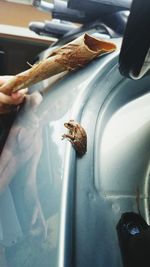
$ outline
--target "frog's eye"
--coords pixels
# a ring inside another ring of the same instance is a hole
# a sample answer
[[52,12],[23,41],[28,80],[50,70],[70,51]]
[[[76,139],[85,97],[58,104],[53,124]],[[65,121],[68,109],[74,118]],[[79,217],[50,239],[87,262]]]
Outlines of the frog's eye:
[[76,126],[76,122],[75,124],[74,120],[69,120],[69,122],[64,124],[64,126],[70,129],[74,129]]
[[73,123],[68,123],[68,127],[71,128],[75,127],[74,126]]
[[72,128],[73,128],[73,127],[72,123],[64,123],[64,126],[69,129]]

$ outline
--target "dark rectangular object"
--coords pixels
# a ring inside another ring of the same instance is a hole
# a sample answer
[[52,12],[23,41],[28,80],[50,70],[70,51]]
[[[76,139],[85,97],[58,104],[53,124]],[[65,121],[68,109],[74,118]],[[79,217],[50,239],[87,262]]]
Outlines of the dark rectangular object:
[[6,74],[5,71],[6,67],[5,69],[5,59],[4,61],[5,53],[2,51],[0,51],[0,75],[2,75]]
[[69,0],[68,3],[68,7],[73,9],[77,9],[81,10],[81,9],[88,13],[94,12],[98,13],[97,12],[104,14],[105,13],[110,13],[127,9],[127,11],[130,7],[132,0],[121,0],[123,1],[115,0],[78,0]]

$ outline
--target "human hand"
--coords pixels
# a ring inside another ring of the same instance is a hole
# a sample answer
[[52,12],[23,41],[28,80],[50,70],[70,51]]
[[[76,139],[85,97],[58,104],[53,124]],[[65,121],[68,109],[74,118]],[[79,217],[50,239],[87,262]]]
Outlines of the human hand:
[[[0,113],[7,113],[11,111],[11,105],[16,106],[22,103],[24,99],[25,95],[28,91],[28,89],[26,88],[24,89],[23,89],[14,93],[13,93],[9,96],[1,92],[0,93]],[[13,76],[0,76],[0,86],[12,77]]]

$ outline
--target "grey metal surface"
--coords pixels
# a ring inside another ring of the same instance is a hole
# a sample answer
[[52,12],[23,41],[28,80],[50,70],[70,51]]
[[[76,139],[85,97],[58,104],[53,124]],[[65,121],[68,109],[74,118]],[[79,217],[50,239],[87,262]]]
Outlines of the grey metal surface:
[[[150,146],[149,137],[150,132],[149,117],[149,91],[148,86],[150,77],[137,82],[125,79],[120,76],[117,65],[105,74],[105,77],[98,79],[95,85],[95,91],[89,101],[84,111],[82,118],[82,124],[86,123],[88,138],[88,147],[90,154],[87,153],[86,157],[87,165],[85,162],[78,160],[77,174],[76,219],[76,259],[77,261],[76,266],[108,266],[112,267],[117,266],[122,266],[116,232],[116,225],[122,213],[129,211],[138,212],[137,193],[139,189],[140,195],[140,211],[149,223],[148,213],[149,214],[148,204],[149,172],[149,150]],[[104,87],[106,95],[104,97]]]
[[[118,70],[118,56],[121,39],[115,40],[119,49],[114,53],[96,59],[83,69],[63,77],[58,76],[53,79],[49,79],[31,88],[33,92],[45,88],[45,93],[41,103],[40,94],[34,94],[28,100],[14,123],[0,159],[0,174],[11,191],[14,213],[17,217],[18,231],[23,237],[16,246],[10,246],[17,236],[10,237],[8,242],[7,230],[3,236],[4,230],[1,224],[1,243],[6,246],[6,239],[10,248],[6,248],[8,261],[12,267],[32,267],[36,266],[51,267],[98,267],[122,267],[121,259],[116,230],[116,225],[122,213],[128,211],[137,211],[137,189],[140,193],[140,211],[148,222],[149,159],[150,145],[149,141],[150,131],[149,119],[150,113],[149,102],[150,98],[149,89],[150,76],[138,81],[133,81],[122,77]],[[71,119],[78,121],[84,127],[87,133],[87,152],[82,158],[78,158],[73,147],[67,140],[62,141],[61,137],[66,131],[63,124]],[[0,205],[0,209],[3,213],[6,205]],[[12,222],[17,219],[9,213]],[[4,185],[0,183],[0,189],[5,189]],[[14,223],[9,223],[13,231]],[[26,264],[25,258],[29,258]],[[5,178],[9,178],[7,183]]]
[[[68,177],[69,182],[72,178],[72,188],[75,183],[75,189],[74,193],[75,203],[73,206],[75,212],[73,226],[75,230],[73,245],[75,266],[122,266],[116,231],[116,225],[122,213],[128,211],[134,211],[138,213],[137,192],[140,191],[140,210],[143,216],[149,221],[148,214],[149,159],[149,111],[149,77],[137,82],[125,79],[119,74],[117,63],[117,58],[112,58],[108,55],[109,61],[107,65],[107,60],[101,61],[100,69],[94,65],[97,72],[91,83],[87,80],[85,92],[82,86],[83,92],[77,99],[72,109],[73,119],[80,121],[87,131],[88,141],[88,151],[83,159],[72,160],[71,156],[68,155],[69,167],[76,164],[76,179],[74,182],[74,173]],[[61,257],[61,262],[59,266],[72,266],[65,264]],[[69,255],[64,254],[67,260]],[[65,232],[69,233],[68,227]],[[59,244],[62,250],[62,243]],[[64,229],[67,222],[65,220]]]

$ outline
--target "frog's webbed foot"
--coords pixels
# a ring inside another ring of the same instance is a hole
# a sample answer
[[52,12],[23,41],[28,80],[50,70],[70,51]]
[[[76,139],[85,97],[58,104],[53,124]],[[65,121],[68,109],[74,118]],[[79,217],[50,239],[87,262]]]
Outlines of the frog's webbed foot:
[[65,136],[67,135],[63,134],[61,139],[63,140],[67,137]]
[[66,138],[70,140],[68,141],[73,141],[74,139],[74,135],[69,134],[66,134],[62,135],[62,140]]

